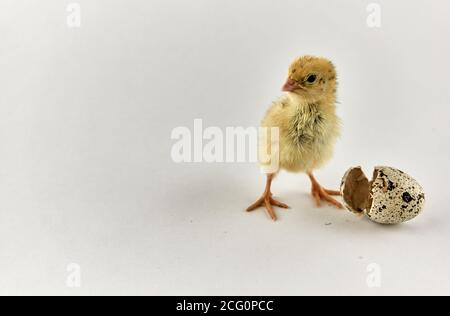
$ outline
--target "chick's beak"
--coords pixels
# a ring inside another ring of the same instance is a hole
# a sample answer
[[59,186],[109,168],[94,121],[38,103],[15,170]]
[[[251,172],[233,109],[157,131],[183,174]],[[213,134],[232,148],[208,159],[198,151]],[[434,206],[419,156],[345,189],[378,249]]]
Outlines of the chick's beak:
[[288,79],[282,88],[282,91],[287,92],[291,92],[299,88],[297,84],[294,80],[290,79]]

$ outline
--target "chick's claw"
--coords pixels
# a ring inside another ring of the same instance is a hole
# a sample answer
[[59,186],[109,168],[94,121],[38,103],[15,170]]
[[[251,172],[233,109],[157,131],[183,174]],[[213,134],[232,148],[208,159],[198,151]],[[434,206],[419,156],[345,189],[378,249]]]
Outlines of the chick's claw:
[[327,195],[336,196],[341,196],[341,195],[340,191],[334,190],[332,190],[324,189],[325,193],[329,194]]
[[272,206],[276,206],[278,207],[287,209],[289,206],[285,204],[274,199],[271,194],[267,194],[263,196],[250,206],[248,207],[246,211],[250,212],[260,207],[265,207],[270,217],[275,221],[277,218]]
[[315,200],[318,207],[321,205],[321,201],[323,200],[340,209],[344,208],[342,204],[333,198],[332,195],[339,196],[340,196],[340,192],[339,191],[324,189],[315,178],[311,171],[308,175],[311,181],[312,187],[311,192]]
[[316,204],[319,208],[321,205],[321,201],[323,200],[336,207],[340,209],[344,208],[342,204],[332,197],[332,195],[341,195],[339,194],[333,194],[338,191],[327,190],[317,185],[313,185],[312,190],[312,194],[316,202]]
[[289,207],[288,205],[278,201],[272,198],[270,198],[270,200],[271,204],[279,207],[282,208],[288,209]]

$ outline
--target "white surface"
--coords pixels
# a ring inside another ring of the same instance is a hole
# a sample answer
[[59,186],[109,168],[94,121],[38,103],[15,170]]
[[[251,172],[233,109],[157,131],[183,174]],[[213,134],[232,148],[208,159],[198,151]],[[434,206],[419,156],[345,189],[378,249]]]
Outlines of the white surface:
[[[66,25],[65,1],[0,1],[0,294],[168,294],[193,295],[400,294],[450,294],[450,209],[448,204],[449,146],[449,27],[450,6],[448,1],[381,1],[383,27],[375,29],[366,26],[366,1],[215,1],[207,0],[177,1],[80,1],[82,12],[81,29],[69,29]],[[316,210],[309,195],[309,184],[306,176],[284,173],[274,182],[274,194],[293,208],[287,211],[276,210],[280,220],[273,224],[262,209],[248,215],[243,210],[261,194],[265,182],[254,164],[175,164],[170,160],[171,130],[178,126],[192,126],[194,118],[202,118],[207,126],[256,126],[272,99],[279,95],[289,62],[297,55],[305,53],[323,55],[333,60],[339,72],[339,112],[345,127],[333,161],[316,175],[325,186],[336,187],[348,166],[363,165],[368,172],[375,165],[389,165],[403,169],[419,180],[427,194],[427,210],[413,222],[393,227],[380,226],[326,206]],[[81,265],[82,288],[66,288],[67,264]],[[381,267],[381,288],[368,288],[366,267],[373,262]]]

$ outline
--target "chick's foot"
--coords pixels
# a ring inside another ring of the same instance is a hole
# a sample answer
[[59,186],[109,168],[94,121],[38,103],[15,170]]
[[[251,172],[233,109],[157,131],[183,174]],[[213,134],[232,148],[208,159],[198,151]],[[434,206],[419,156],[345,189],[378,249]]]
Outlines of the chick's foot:
[[275,221],[277,217],[273,209],[273,205],[278,207],[287,209],[289,206],[276,200],[272,198],[272,194],[270,191],[271,183],[273,179],[273,175],[268,175],[267,178],[266,188],[261,198],[260,198],[254,203],[248,207],[246,211],[249,212],[254,210],[260,207],[265,207],[270,217]]
[[264,195],[253,204],[252,205],[248,207],[246,211],[249,212],[254,210],[260,207],[265,207],[270,216],[273,220],[276,220],[277,218],[272,206],[277,206],[283,208],[289,208],[289,206],[276,200],[271,197],[271,194],[267,194],[269,195]]
[[321,200],[325,201],[334,206],[340,209],[343,209],[343,205],[331,196],[340,196],[340,192],[335,190],[329,190],[322,187],[317,181],[311,173],[307,175],[310,177],[312,185],[311,193],[318,207],[321,205]]

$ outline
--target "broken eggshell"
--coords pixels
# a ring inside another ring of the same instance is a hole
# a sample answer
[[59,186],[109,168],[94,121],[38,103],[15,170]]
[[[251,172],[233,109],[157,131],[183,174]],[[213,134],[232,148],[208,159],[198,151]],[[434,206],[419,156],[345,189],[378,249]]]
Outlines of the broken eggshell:
[[351,211],[358,214],[364,213],[373,221],[382,224],[397,224],[408,221],[416,217],[423,210],[425,199],[424,191],[418,182],[406,173],[394,168],[381,166],[375,168],[372,181],[369,181],[362,171],[361,167],[350,168],[343,177],[341,185],[341,193],[345,206]]

